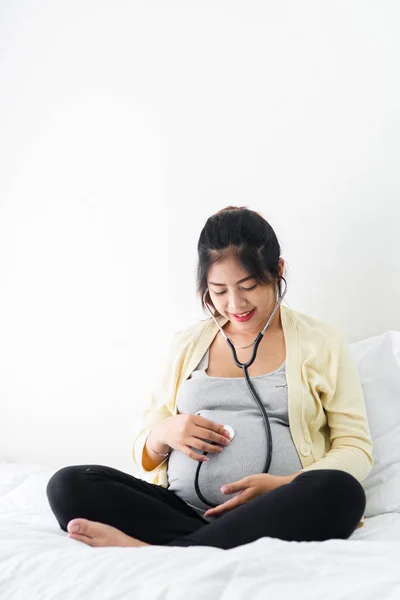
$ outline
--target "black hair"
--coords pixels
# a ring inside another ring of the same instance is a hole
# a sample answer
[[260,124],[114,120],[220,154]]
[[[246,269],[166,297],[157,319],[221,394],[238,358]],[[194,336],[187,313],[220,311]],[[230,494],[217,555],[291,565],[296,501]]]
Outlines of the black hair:
[[[279,261],[281,249],[276,235],[272,227],[260,214],[245,207],[227,206],[208,218],[200,234],[197,247],[198,255],[196,288],[204,311],[203,296],[207,287],[207,275],[211,265],[222,261],[232,256],[236,258],[248,275],[252,275],[257,283],[273,285],[277,278],[279,292],[282,296],[282,278],[279,273]],[[208,290],[205,299],[215,317],[220,315],[213,303]]]

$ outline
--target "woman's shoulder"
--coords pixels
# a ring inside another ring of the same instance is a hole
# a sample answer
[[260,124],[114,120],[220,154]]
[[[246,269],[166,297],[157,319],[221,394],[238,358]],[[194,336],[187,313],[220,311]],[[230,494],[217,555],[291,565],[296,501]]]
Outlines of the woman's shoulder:
[[344,335],[341,329],[335,325],[323,319],[318,318],[297,310],[294,310],[286,306],[282,306],[282,313],[283,314],[287,324],[290,320],[294,324],[299,334],[300,339],[310,339],[310,341],[325,340],[344,337]]
[[192,339],[197,335],[199,335],[213,323],[213,321],[210,316],[210,318],[203,320],[199,320],[177,331],[174,335],[175,338],[183,340],[188,339]]
[[[217,328],[212,318],[202,319],[204,320],[198,320],[190,325],[186,326],[175,333],[172,340],[177,344],[183,347],[189,344],[195,343],[205,334]],[[217,321],[222,327],[228,319],[226,317],[218,316]]]
[[288,325],[291,321],[295,326],[297,336],[289,334],[287,339],[294,344],[298,344],[300,351],[300,359],[307,357],[307,364],[312,365],[318,370],[325,371],[327,363],[337,364],[344,351],[348,353],[349,344],[346,336],[340,328],[323,319],[317,318],[297,310],[288,309],[286,306],[283,312],[287,331],[293,332],[293,328]]

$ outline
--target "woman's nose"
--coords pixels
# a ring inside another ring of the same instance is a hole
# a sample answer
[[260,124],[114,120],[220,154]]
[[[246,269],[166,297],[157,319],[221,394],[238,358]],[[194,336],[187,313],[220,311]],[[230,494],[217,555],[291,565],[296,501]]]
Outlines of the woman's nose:
[[232,314],[239,314],[246,311],[247,309],[247,305],[243,302],[241,303],[232,304],[230,308],[228,308],[228,312],[229,312]]

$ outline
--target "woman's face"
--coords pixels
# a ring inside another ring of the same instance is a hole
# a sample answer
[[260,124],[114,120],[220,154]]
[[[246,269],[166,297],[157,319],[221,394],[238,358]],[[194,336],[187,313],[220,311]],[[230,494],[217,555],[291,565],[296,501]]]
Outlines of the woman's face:
[[[210,297],[217,311],[230,320],[231,329],[244,334],[257,333],[262,330],[276,305],[276,283],[270,285],[266,284],[259,285],[248,274],[233,256],[224,261],[211,266],[208,273],[207,282]],[[235,316],[249,311],[254,311],[250,319],[246,321],[239,321]],[[279,321],[279,310],[269,326],[273,328]],[[279,271],[282,276],[284,260],[280,259]]]

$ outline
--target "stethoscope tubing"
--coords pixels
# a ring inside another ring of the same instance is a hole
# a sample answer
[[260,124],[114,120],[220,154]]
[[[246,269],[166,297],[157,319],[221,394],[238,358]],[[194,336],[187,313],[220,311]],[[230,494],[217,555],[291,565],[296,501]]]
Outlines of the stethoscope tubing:
[[[203,302],[214,321],[216,323],[231,349],[234,361],[238,367],[243,369],[245,379],[249,389],[261,412],[265,427],[267,438],[267,457],[263,472],[267,473],[269,469],[272,457],[273,446],[272,441],[272,435],[269,420],[263,404],[255,390],[247,371],[256,358],[258,347],[273,317],[283,300],[287,290],[287,281],[283,278],[285,282],[285,288],[284,293],[280,297],[267,323],[261,332],[257,336],[253,343],[254,345],[252,355],[250,359],[247,363],[242,363],[238,360],[236,350],[233,344],[214,317],[211,312],[204,299],[207,289],[203,296]],[[207,500],[200,490],[198,481],[200,469],[204,461],[199,461],[196,471],[194,484],[197,495],[204,503],[212,507],[216,507],[217,505]],[[205,450],[202,454],[206,456],[209,453]],[[214,441],[210,443],[216,444]]]

